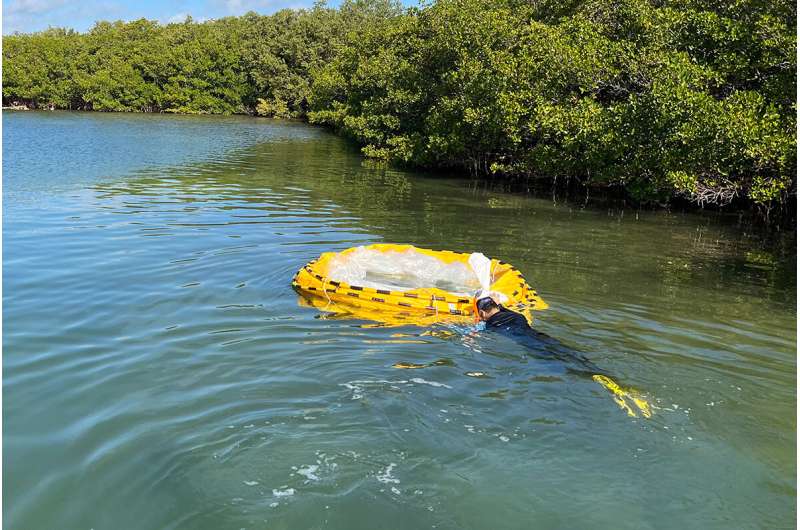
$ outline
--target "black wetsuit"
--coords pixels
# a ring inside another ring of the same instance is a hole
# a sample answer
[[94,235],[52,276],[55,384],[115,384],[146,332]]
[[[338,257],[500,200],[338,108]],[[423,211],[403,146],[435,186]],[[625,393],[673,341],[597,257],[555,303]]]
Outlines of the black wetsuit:
[[500,332],[513,338],[519,342],[528,342],[523,339],[532,339],[536,341],[538,345],[543,344],[559,345],[558,341],[541,332],[534,330],[529,324],[524,315],[500,306],[499,311],[485,321],[487,330],[496,331]]
[[513,333],[520,332],[524,333],[528,330],[533,331],[526,319],[522,314],[512,311],[500,305],[499,311],[485,321],[486,327],[495,330],[500,330]]
[[517,342],[525,346],[535,354],[542,357],[559,359],[568,363],[580,365],[582,371],[587,371],[593,374],[606,374],[580,353],[567,347],[555,339],[541,332],[534,330],[529,324],[524,315],[500,306],[499,311],[486,320],[485,324],[488,331],[499,332],[511,338]]

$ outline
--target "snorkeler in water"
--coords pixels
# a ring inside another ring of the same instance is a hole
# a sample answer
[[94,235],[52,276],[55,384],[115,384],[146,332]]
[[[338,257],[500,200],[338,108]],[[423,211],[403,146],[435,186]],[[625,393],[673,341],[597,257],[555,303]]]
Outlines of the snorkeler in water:
[[574,365],[580,365],[581,369],[577,371],[583,375],[587,375],[611,392],[616,403],[631,416],[636,416],[635,410],[627,400],[632,401],[634,406],[640,410],[643,416],[651,417],[650,405],[634,391],[622,389],[609,375],[579,353],[564,346],[558,341],[547,335],[532,328],[523,314],[507,309],[492,298],[487,296],[479,299],[475,303],[479,319],[485,323],[486,330],[502,333],[541,356],[556,358]]
[[486,330],[502,333],[532,350],[543,357],[552,357],[578,364],[592,374],[607,375],[599,368],[577,352],[566,347],[557,340],[531,327],[524,315],[511,310],[499,304],[492,298],[487,296],[479,299],[476,304],[477,313],[480,320],[485,323]]

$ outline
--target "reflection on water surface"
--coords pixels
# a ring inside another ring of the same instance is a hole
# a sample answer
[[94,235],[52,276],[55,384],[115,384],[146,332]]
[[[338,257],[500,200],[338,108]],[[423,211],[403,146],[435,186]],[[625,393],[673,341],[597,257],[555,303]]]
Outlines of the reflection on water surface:
[[[477,528],[564,527],[680,528],[783,527],[795,520],[795,257],[714,218],[656,212],[633,215],[556,205],[549,201],[476,189],[466,182],[365,165],[349,146],[318,129],[264,120],[52,113],[4,113],[4,524],[10,528],[299,528]],[[461,251],[479,250],[515,264],[552,307],[539,317],[538,328],[645,393],[658,408],[652,420],[630,419],[610,400],[607,392],[563,362],[541,359],[501,336],[471,336],[467,327],[381,327],[353,318],[329,318],[314,308],[300,307],[289,281],[299,267],[322,252],[382,241]],[[34,152],[35,141],[69,148]]]

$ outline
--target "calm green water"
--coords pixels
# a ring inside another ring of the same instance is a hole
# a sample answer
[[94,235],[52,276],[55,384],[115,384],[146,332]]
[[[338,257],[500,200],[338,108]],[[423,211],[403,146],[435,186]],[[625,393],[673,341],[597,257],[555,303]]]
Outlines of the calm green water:
[[[476,189],[468,183],[370,166],[338,138],[304,125],[253,119],[3,112],[3,524],[8,529],[269,528],[273,529],[762,528],[794,527],[796,516],[796,244],[777,249],[723,221],[694,215],[581,210],[543,200]],[[552,307],[539,317],[538,327],[646,394],[658,408],[651,420],[627,418],[603,389],[560,362],[538,359],[501,337],[466,338],[464,328],[449,337],[421,336],[423,329],[364,327],[362,321],[329,318],[299,304],[290,284],[294,271],[321,252],[381,241],[485,253],[514,263]],[[398,361],[425,363],[442,359],[439,366],[412,371],[391,368]],[[483,371],[487,378],[467,377],[467,371]]]

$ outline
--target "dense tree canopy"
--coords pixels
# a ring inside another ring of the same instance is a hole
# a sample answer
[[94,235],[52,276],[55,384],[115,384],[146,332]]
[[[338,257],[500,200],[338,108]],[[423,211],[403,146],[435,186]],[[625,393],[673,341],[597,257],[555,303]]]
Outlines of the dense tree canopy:
[[197,23],[188,17],[184,22],[163,25],[144,19],[131,22],[99,22],[85,34],[57,28],[33,34],[17,34],[3,37],[3,99],[5,103],[17,102],[37,107],[108,111],[201,113],[254,113],[282,117],[305,117],[313,73],[330,62],[348,34],[374,25],[376,21],[401,14],[400,8],[389,0],[347,0],[337,9],[331,9],[320,3],[307,10],[283,10],[267,17],[254,13]]
[[85,35],[62,29],[3,37],[3,100],[37,106],[114,111],[149,111],[195,113],[252,113],[281,117],[301,117],[336,128],[362,145],[365,155],[418,166],[467,168],[477,176],[508,179],[570,179],[588,186],[619,186],[635,199],[664,201],[679,195],[701,204],[752,204],[766,212],[793,201],[796,193],[796,5],[793,0],[442,0],[405,11],[389,0],[354,0],[334,10],[319,4],[308,10],[284,10],[268,17],[254,14],[211,21],[161,25],[151,21],[99,23]]

